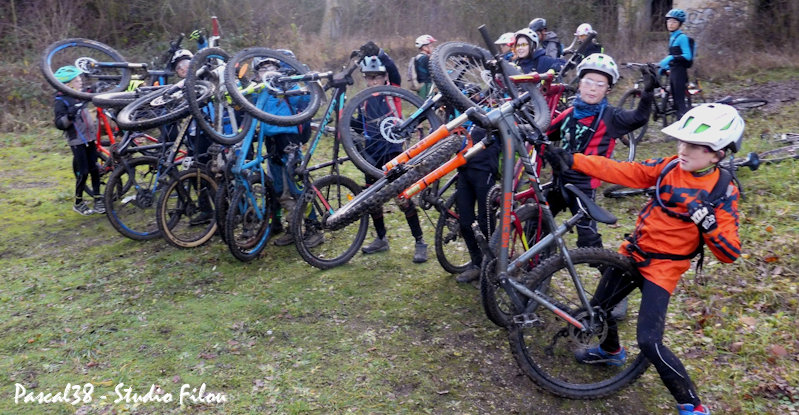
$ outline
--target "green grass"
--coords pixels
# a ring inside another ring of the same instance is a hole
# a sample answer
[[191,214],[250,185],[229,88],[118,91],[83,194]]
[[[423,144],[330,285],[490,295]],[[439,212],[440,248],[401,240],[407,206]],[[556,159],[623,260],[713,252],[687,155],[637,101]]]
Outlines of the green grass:
[[[199,248],[179,251],[163,241],[135,242],[118,235],[102,216],[82,217],[71,211],[70,153],[56,131],[34,129],[27,133],[0,136],[0,312],[5,317],[0,325],[0,414],[102,414],[111,407],[118,413],[282,414],[333,413],[482,413],[635,414],[672,413],[672,399],[653,370],[614,397],[590,402],[559,399],[537,389],[515,366],[505,334],[484,317],[475,288],[458,284],[438,266],[432,250],[433,226],[424,222],[431,260],[424,264],[412,264],[413,242],[401,213],[393,204],[387,213],[391,251],[371,256],[358,255],[347,265],[323,272],[305,264],[292,247],[269,247],[262,258],[246,264],[235,260],[218,238]],[[788,413],[799,410],[799,332],[797,298],[799,215],[799,162],[790,162],[739,173],[748,198],[740,204],[744,256],[732,265],[719,264],[707,253],[703,284],[689,271],[673,297],[666,336],[669,344],[688,367],[704,400],[718,413]],[[19,383],[32,393],[62,391],[68,383],[95,387],[90,404],[14,404],[14,386]],[[602,227],[606,247],[613,248],[630,229],[644,198],[598,201],[621,219],[618,227]],[[779,119],[786,131],[799,131],[799,122],[762,114],[749,118],[744,152],[774,145],[756,138]],[[114,388],[121,383],[143,396],[154,383],[173,396],[173,403],[114,403]],[[213,393],[225,393],[226,404],[191,404],[182,409],[177,402],[182,384],[198,388],[204,382]],[[653,131],[641,150],[644,157],[670,155],[676,147]],[[782,114],[797,114],[799,105],[786,107]]]

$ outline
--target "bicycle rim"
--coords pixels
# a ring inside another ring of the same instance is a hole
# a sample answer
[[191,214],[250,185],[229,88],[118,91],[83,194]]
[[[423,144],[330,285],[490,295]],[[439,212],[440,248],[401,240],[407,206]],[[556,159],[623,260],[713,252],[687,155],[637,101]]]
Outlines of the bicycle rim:
[[[596,325],[592,334],[583,333],[544,307],[528,313],[519,313],[516,317],[519,321],[509,327],[509,340],[514,357],[521,368],[535,383],[555,395],[575,399],[592,399],[606,396],[618,391],[638,378],[647,368],[648,362],[637,346],[636,331],[638,310],[640,306],[640,291],[636,289],[627,297],[628,303],[626,312],[619,313],[619,318],[616,323],[621,345],[626,348],[627,356],[625,363],[620,366],[590,365],[577,362],[574,355],[577,351],[598,345],[608,332],[607,324]],[[588,325],[587,315],[578,298],[575,286],[560,255],[547,260],[531,271],[528,288],[535,290],[574,318]],[[569,251],[576,270],[581,279],[590,300],[601,276],[601,270],[615,269],[630,275],[637,275],[634,266],[630,260],[612,251],[594,248],[580,248]],[[597,307],[601,321],[610,312]]]
[[104,199],[107,217],[114,228],[126,237],[136,240],[143,240],[152,239],[161,235],[156,221],[155,208],[162,186],[158,185],[157,176],[158,162],[156,158],[143,156],[141,157],[133,158],[117,167],[109,178],[104,194]]
[[[40,63],[40,68],[48,83],[62,93],[85,100],[91,100],[93,96],[101,93],[123,91],[129,84],[132,74],[129,68],[112,68],[93,65],[98,62],[126,62],[121,54],[109,46],[93,40],[78,38],[72,38],[56,42],[48,46],[43,53]],[[75,66],[84,71],[84,91],[77,91],[56,79],[54,74],[61,66]]]
[[295,237],[295,245],[302,258],[312,266],[322,269],[327,269],[347,263],[358,251],[362,245],[368,231],[368,215],[363,215],[360,219],[342,228],[334,230],[324,226],[324,219],[329,215],[331,210],[335,211],[350,201],[362,190],[352,179],[337,175],[329,175],[316,180],[301,196],[292,213],[292,233]]
[[[199,168],[193,168],[183,172],[174,180],[170,182],[160,196],[157,207],[156,214],[158,226],[163,237],[172,245],[181,248],[191,248],[199,246],[210,240],[217,228],[214,212],[214,197],[216,193],[217,186],[213,179]],[[194,223],[203,215],[210,215],[210,217],[206,223]]]
[[[628,160],[633,160],[635,155],[635,146],[643,139],[648,127],[648,122],[637,129],[629,132],[621,137],[620,136],[620,141],[629,148],[628,155]],[[633,88],[625,92],[620,101],[618,107],[626,110],[634,110],[637,108],[640,101],[641,91]]]
[[603,192],[603,196],[610,198],[621,198],[625,197],[638,195],[647,193],[651,191],[651,188],[644,189],[630,188],[619,185],[611,185],[606,188]]
[[[191,60],[186,79],[186,97],[190,110],[198,125],[208,136],[219,144],[232,145],[242,140],[247,133],[253,117],[228,101],[228,95],[223,79],[224,67],[231,56],[220,48],[207,48],[198,52]],[[198,90],[195,86],[199,80],[208,81],[212,86],[212,91],[207,101],[203,102],[197,94]]]
[[[401,88],[390,86],[377,86],[362,91],[352,98],[348,99],[339,122],[342,143],[346,152],[355,165],[364,173],[376,179],[385,176],[381,166],[376,165],[376,161],[386,159],[387,155],[401,153],[419,141],[441,125],[441,121],[432,109],[420,114],[416,111],[425,103],[417,95]],[[416,118],[405,128],[400,131],[399,126],[413,117]]]
[[764,106],[769,102],[763,99],[753,98],[738,98],[740,99],[735,99],[728,104],[740,110],[745,110],[752,109]]
[[[190,112],[184,87],[173,86],[157,90],[134,101],[122,109],[118,115],[117,122],[120,128],[131,130],[142,130],[159,126],[184,117]],[[194,88],[200,102],[204,102],[209,98],[213,90],[211,82],[198,80]]]
[[759,156],[761,164],[775,164],[790,159],[799,159],[799,144],[792,144],[794,145],[785,146],[774,149],[761,152]]
[[274,192],[270,182],[262,183],[259,174],[253,174],[254,177],[246,188],[242,185],[238,186],[231,199],[226,218],[225,229],[226,235],[225,239],[232,254],[241,261],[246,262],[254,259],[264,250],[270,235],[270,226],[273,216]]
[[472,264],[468,249],[462,236],[457,209],[455,204],[456,198],[456,193],[449,196],[444,204],[438,220],[436,224],[434,241],[436,257],[440,265],[448,272],[454,274],[458,274],[467,270]]
[[[324,99],[324,92],[318,81],[306,81],[300,80],[308,71],[307,66],[279,51],[260,47],[255,47],[242,50],[235,54],[225,67],[225,85],[232,100],[244,110],[263,122],[283,126],[297,125],[309,120],[316,112]],[[271,59],[279,62],[279,70],[259,78],[253,69],[255,60]],[[293,111],[279,111],[280,106],[275,103],[283,103],[286,98],[299,110]]]

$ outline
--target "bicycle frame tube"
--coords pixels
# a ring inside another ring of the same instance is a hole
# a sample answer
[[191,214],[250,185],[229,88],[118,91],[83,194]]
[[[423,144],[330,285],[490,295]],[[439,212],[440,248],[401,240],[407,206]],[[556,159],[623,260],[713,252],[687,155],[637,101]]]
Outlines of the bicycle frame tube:
[[[502,201],[500,209],[501,217],[501,239],[497,260],[498,280],[518,310],[524,310],[524,305],[517,292],[538,301],[556,314],[582,330],[586,327],[572,318],[565,312],[522,286],[523,290],[519,288],[520,284],[508,278],[509,272],[519,266],[520,262],[514,261],[513,268],[510,267],[509,256],[510,231],[514,196],[513,187],[514,156],[518,154],[531,180],[531,187],[539,201],[545,200],[529,156],[526,151],[520,151],[526,147],[519,137],[515,121],[512,115],[513,110],[512,106],[504,105],[500,108],[500,115],[488,114],[489,119],[493,115],[499,118],[491,124],[498,126],[498,131],[502,140],[502,160],[503,164],[502,185]],[[521,256],[528,260],[533,255],[537,254],[554,240],[565,262],[581,302],[589,315],[592,322],[595,316],[578,275],[574,267],[562,236],[566,232],[570,222],[576,223],[583,212],[578,213],[563,225],[556,226],[555,219],[548,205],[542,205],[542,212],[551,229],[558,229],[552,234],[548,235]]]
[[384,173],[399,165],[408,161],[436,143],[452,134],[455,129],[461,126],[468,121],[468,115],[465,113],[460,115],[447,124],[443,125],[418,142],[383,166]]

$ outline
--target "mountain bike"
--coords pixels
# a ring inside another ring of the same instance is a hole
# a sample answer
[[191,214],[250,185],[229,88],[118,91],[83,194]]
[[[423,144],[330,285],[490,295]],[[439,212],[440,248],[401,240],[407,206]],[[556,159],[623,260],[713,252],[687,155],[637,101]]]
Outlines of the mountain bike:
[[[362,57],[358,51],[351,53],[346,66],[341,71],[308,72],[306,67],[280,64],[281,71],[250,79],[248,70],[254,67],[255,59],[267,58],[282,61],[289,58],[281,52],[263,48],[250,48],[235,54],[225,66],[225,85],[228,93],[235,102],[245,100],[250,104],[240,106],[257,119],[282,125],[306,121],[310,111],[306,106],[290,116],[272,114],[259,104],[262,97],[278,95],[290,97],[307,96],[310,107],[321,101],[318,95],[333,90],[330,102],[320,119],[313,123],[315,133],[309,140],[307,153],[301,158],[297,158],[295,149],[289,152],[288,168],[303,190],[291,215],[291,232],[295,235],[320,234],[325,244],[309,244],[306,237],[295,237],[295,244],[301,256],[310,264],[325,269],[347,262],[359,249],[368,229],[368,217],[364,216],[359,225],[332,230],[324,226],[322,220],[332,210],[345,203],[362,189],[353,180],[342,176],[341,164],[349,160],[368,174],[369,168],[375,170],[362,155],[372,151],[361,135],[350,129],[353,119],[359,116],[358,110],[364,102],[371,100],[384,100],[390,102],[397,111],[384,114],[371,114],[380,120],[361,117],[359,121],[367,123],[378,122],[381,130],[369,138],[371,143],[381,140],[390,140],[395,143],[412,143],[414,138],[439,125],[440,121],[419,110],[421,100],[409,92],[396,87],[384,86],[368,88],[351,99],[346,98],[346,89],[354,83],[352,75],[358,68]],[[311,166],[311,158],[319,151],[322,136],[334,133],[331,159]],[[314,180],[312,172],[330,167],[329,175]],[[340,152],[341,144],[350,157],[344,157]],[[326,81],[324,87],[319,86],[320,81]],[[233,176],[237,174],[234,167]]]
[[[657,80],[652,110],[652,120],[656,122],[660,121],[663,127],[667,126],[676,121],[676,110],[668,82],[661,82]],[[624,92],[619,102],[618,107],[626,109],[636,109],[643,89],[643,79],[638,77],[633,87]],[[707,102],[699,81],[687,83],[685,96],[688,108],[695,104]],[[640,128],[629,133],[619,139],[630,148],[630,153],[632,157],[628,157],[628,161],[634,160],[635,152],[634,148],[642,139],[648,128],[648,123]],[[621,63],[623,67],[634,69],[649,68],[654,71],[658,70],[656,64],[648,63],[630,63]]]
[[[525,93],[487,113],[477,109],[467,111],[468,116],[485,128],[496,132],[502,145],[502,202],[500,209],[499,242],[495,251],[475,226],[477,236],[486,257],[485,262],[493,263],[481,277],[494,281],[510,300],[508,333],[513,354],[523,371],[542,388],[560,396],[585,399],[606,396],[631,383],[646,370],[648,363],[639,350],[635,349],[635,316],[631,315],[617,324],[621,340],[631,345],[625,365],[610,369],[583,366],[576,362],[574,352],[601,342],[608,331],[607,310],[611,304],[592,304],[590,299],[602,272],[617,272],[634,275],[637,271],[630,259],[610,250],[595,248],[568,249],[562,236],[586,214],[603,223],[615,223],[615,217],[597,205],[571,184],[562,187],[579,201],[581,209],[563,224],[558,226],[548,205],[533,163],[525,150],[525,141],[537,146],[548,144],[540,132],[524,129],[522,120],[532,123],[521,109],[531,94]],[[515,156],[521,159],[532,191],[536,194],[540,209],[530,209],[543,214],[542,220],[553,230],[520,256],[512,258],[509,252],[513,209],[513,166]],[[525,267],[531,257],[550,247],[557,248],[557,252],[529,271]],[[486,30],[482,28],[481,33],[488,46],[493,46]],[[629,300],[632,306],[641,299],[633,294]]]
[[[165,85],[174,73],[167,69],[152,69],[151,65],[166,68],[174,53],[180,49],[184,35],[180,34],[176,39],[170,42],[170,46],[155,65],[129,62],[116,49],[97,41],[81,38],[73,38],[61,40],[48,45],[42,55],[39,66],[47,82],[62,93],[85,100],[91,100],[94,95],[110,92],[122,92],[142,85]],[[81,70],[89,88],[83,91],[76,91],[56,79],[54,74],[61,66],[72,65]],[[212,16],[212,35],[209,39],[210,46],[215,46],[219,38],[219,25],[216,16]]]
[[[194,162],[194,157],[185,156],[192,153],[193,141],[188,139],[191,121],[190,117],[177,122],[173,127],[177,133],[173,141],[167,139],[168,134],[157,144],[131,146],[130,142],[135,138],[135,133],[130,133],[127,140],[114,149],[114,155],[120,161],[109,177],[104,193],[104,200],[106,208],[106,214],[112,226],[123,235],[134,240],[148,240],[161,236],[155,213],[157,202],[166,184],[172,179],[177,178],[180,167],[189,168]],[[151,154],[157,153],[157,156],[145,155],[138,157],[129,157],[132,153]]]

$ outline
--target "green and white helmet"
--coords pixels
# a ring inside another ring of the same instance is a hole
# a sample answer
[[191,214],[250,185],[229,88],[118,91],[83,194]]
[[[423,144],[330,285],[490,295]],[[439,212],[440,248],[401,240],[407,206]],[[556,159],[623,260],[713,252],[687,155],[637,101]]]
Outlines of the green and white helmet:
[[724,104],[710,103],[712,104],[703,104],[693,108],[684,114],[680,120],[664,128],[662,132],[681,141],[694,144],[707,146],[716,151],[729,149],[733,152],[737,152],[741,147],[745,123],[735,108]]
[[581,62],[577,67],[578,78],[582,78],[585,72],[598,72],[607,75],[610,79],[610,84],[613,85],[618,81],[619,77],[618,67],[612,57],[608,55],[600,53],[596,53],[588,56],[584,59]]

